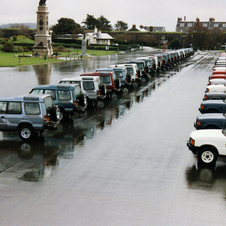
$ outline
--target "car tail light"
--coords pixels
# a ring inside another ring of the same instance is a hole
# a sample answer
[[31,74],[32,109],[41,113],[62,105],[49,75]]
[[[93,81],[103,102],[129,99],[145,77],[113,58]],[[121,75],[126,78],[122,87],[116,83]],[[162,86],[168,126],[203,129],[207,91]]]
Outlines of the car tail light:
[[75,99],[74,104],[74,106],[77,106],[77,101]]
[[47,115],[44,115],[44,122],[47,122]]
[[99,89],[97,92],[97,95],[101,95],[101,93]]
[[204,109],[204,107],[205,106],[201,105],[201,109]]
[[135,77],[138,77],[138,74],[136,72]]
[[201,121],[197,121],[197,125],[201,126],[199,125],[201,125]]
[[189,143],[193,146],[195,145],[195,140],[191,138],[190,139]]
[[209,88],[206,88],[206,92],[209,92]]
[[208,98],[206,94],[204,98],[206,101]]
[[211,83],[210,81],[208,85],[211,85]]

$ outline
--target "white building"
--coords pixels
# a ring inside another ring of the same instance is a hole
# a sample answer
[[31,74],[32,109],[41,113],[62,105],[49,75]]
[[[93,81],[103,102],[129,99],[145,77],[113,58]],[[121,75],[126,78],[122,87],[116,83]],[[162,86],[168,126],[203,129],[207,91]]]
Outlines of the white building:
[[87,41],[88,45],[93,44],[99,44],[110,45],[111,41],[115,39],[108,34],[106,33],[101,33],[101,31],[96,28],[95,27],[93,34],[92,32],[88,33],[86,33],[85,40]]

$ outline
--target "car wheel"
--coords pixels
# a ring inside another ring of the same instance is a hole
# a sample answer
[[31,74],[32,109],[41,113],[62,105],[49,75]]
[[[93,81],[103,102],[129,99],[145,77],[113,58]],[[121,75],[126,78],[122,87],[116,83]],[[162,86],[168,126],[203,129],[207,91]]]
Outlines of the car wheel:
[[215,163],[217,160],[217,154],[216,150],[210,147],[205,147],[201,149],[198,153],[198,159],[199,163],[207,165],[215,164]]
[[32,140],[34,138],[35,132],[34,130],[31,126],[27,125],[23,125],[25,126],[21,126],[19,129],[19,137],[23,140]]
[[107,90],[105,85],[103,85],[105,84],[101,85],[100,89],[101,93],[101,95],[105,96],[107,94]]
[[62,109],[60,109],[59,116],[59,120],[61,121],[69,119],[68,118],[68,114]]
[[59,121],[60,119],[60,108],[59,110],[58,106],[54,106],[52,109],[51,116],[51,120],[55,121]]

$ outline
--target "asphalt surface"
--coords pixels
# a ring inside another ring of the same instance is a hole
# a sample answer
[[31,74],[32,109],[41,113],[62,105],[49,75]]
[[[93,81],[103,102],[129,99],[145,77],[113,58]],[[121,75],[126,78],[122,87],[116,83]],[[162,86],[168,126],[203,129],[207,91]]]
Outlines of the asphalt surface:
[[61,125],[56,134],[44,134],[44,139],[30,144],[29,148],[23,148],[24,142],[2,135],[0,143],[1,148],[0,199],[0,225],[8,226],[15,225],[19,226],[30,225],[83,225],[87,226],[126,225],[151,225],[155,226],[176,225],[196,226],[205,225],[226,225],[225,215],[226,211],[225,199],[226,195],[226,162],[218,161],[215,168],[201,168],[197,166],[197,160],[187,148],[186,143],[192,130],[195,119],[199,113],[198,108],[204,95],[205,88],[215,60],[219,56],[214,52],[198,52],[176,70],[172,69],[154,79],[152,83],[147,84],[132,94],[119,100],[108,103],[103,110],[88,111],[83,115],[77,116],[70,122]]

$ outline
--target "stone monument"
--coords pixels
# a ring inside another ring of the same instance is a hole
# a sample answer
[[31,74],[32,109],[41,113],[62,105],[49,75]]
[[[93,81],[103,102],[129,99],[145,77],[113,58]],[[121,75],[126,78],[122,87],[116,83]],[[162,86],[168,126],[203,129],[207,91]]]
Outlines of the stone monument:
[[44,57],[42,56],[50,57],[53,53],[53,51],[51,43],[51,36],[49,33],[48,14],[49,14],[48,9],[48,8],[46,5],[46,0],[40,0],[39,3],[37,14],[37,31],[35,37],[35,44],[32,51],[32,55],[35,56],[39,56]]

